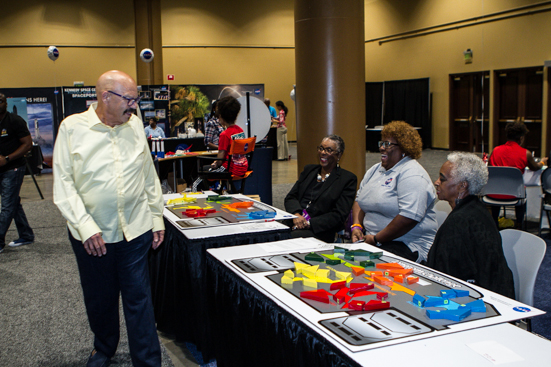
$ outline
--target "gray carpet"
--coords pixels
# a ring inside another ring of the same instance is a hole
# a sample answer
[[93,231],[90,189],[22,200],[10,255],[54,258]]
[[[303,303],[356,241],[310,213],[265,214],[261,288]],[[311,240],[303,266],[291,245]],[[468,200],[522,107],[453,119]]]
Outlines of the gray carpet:
[[[65,221],[51,201],[31,202],[23,205],[36,236],[34,244],[13,248],[6,247],[0,255],[0,339],[2,343],[0,350],[0,365],[14,367],[49,366],[61,367],[84,366],[93,345],[93,336],[89,328],[83,300],[76,261],[68,239]],[[120,367],[132,366],[129,353],[125,327],[121,309],[121,339],[117,353],[113,360],[118,362]],[[6,243],[16,239],[17,233],[13,224],[6,237]],[[173,366],[172,362],[162,346],[163,367]]]

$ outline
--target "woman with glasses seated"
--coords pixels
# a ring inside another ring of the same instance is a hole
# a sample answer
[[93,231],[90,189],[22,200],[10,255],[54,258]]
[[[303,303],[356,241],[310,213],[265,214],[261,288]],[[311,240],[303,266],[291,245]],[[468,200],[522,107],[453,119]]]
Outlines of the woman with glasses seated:
[[329,243],[334,242],[336,233],[344,228],[345,222],[353,205],[357,184],[357,177],[352,173],[340,167],[338,163],[344,153],[345,143],[341,137],[332,134],[325,137],[317,148],[319,160],[319,164],[306,165],[298,180],[285,198],[285,210],[298,216],[293,220],[291,238],[303,237],[313,237]]
[[422,141],[417,131],[410,125],[402,121],[393,121],[385,126],[381,133],[383,139],[379,143],[379,150],[381,154],[381,163],[376,164],[367,171],[360,185],[353,208],[352,240],[365,242],[413,261],[421,262],[426,259],[437,230],[436,214],[433,208],[436,196],[434,187],[428,174],[416,159],[420,158],[422,150]]

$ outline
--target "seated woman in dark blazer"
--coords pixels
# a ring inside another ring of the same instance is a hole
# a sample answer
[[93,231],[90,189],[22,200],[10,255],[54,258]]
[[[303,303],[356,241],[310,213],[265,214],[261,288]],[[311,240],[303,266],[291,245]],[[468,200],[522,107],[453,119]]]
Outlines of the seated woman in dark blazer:
[[438,230],[433,244],[428,255],[427,265],[432,268],[514,299],[514,285],[512,272],[509,268],[502,249],[502,240],[490,214],[484,205],[479,201],[478,196],[488,179],[488,169],[479,157],[471,153],[454,152],[450,154],[440,170],[439,178],[435,183],[438,199],[448,201],[453,210]]
[[297,215],[293,222],[292,238],[305,237],[313,237],[329,243],[334,242],[336,233],[342,229],[353,205],[357,184],[357,177],[352,173],[341,168],[338,163],[344,151],[345,147],[343,139],[336,135],[332,134],[325,137],[318,148],[319,164],[309,165],[305,167],[298,180],[286,197],[284,203],[287,212]]

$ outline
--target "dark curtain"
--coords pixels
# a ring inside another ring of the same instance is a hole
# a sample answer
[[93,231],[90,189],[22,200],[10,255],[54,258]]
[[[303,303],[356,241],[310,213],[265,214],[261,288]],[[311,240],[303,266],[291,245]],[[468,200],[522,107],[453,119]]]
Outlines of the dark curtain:
[[431,130],[430,107],[430,101],[429,78],[393,81],[388,81],[384,82],[384,101],[385,105],[383,122],[386,123],[396,120],[403,120],[415,127],[421,127],[420,134],[423,141],[423,148],[431,147],[432,143]]
[[365,82],[366,100],[366,124],[369,128],[373,128],[375,126],[384,124],[382,122],[383,88],[384,82]]

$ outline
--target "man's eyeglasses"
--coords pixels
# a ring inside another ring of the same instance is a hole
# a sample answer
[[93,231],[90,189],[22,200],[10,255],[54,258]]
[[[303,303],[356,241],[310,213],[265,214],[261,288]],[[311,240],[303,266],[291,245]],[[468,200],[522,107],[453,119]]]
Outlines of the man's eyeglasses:
[[380,141],[379,140],[378,145],[379,148],[383,146],[386,150],[387,149],[391,146],[399,146],[399,144],[388,142],[390,141]]
[[325,152],[325,153],[330,155],[338,152],[337,150],[333,150],[333,149],[329,147],[325,148],[322,146],[318,146],[317,149],[318,152],[321,153]]
[[124,96],[112,91],[106,91],[108,92],[124,99],[127,101],[128,106],[132,106],[135,102],[137,105],[140,101],[142,97],[132,98],[131,98]]

